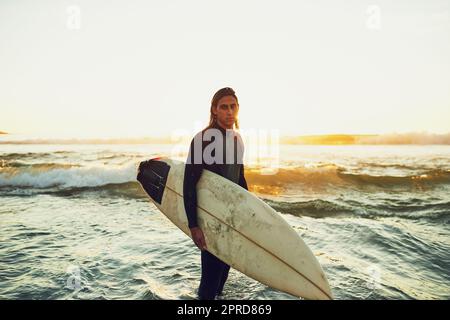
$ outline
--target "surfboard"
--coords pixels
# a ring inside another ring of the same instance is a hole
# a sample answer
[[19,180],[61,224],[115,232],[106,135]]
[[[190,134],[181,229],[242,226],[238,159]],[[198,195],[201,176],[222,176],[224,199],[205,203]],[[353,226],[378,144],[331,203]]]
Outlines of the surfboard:
[[[332,299],[332,294],[326,277],[320,264],[312,252],[299,235],[280,214],[252,193],[219,175],[204,169],[197,185],[197,205],[198,223],[205,236],[208,251],[238,271],[272,288],[306,299]],[[184,205],[183,186],[185,163],[168,158],[160,157],[141,162],[138,169],[137,179],[151,200],[161,212],[187,236],[191,237]]]

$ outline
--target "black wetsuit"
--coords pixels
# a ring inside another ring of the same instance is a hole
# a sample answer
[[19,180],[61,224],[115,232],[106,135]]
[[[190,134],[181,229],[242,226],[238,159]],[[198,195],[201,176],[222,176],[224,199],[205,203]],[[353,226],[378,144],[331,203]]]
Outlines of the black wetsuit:
[[[202,173],[203,169],[209,170],[226,178],[238,184],[242,187],[248,190],[247,184],[244,176],[243,153],[243,145],[242,140],[238,134],[234,139],[234,143],[228,145],[234,148],[234,159],[227,161],[227,148],[225,143],[226,137],[226,130],[216,124],[211,127],[217,129],[222,133],[223,140],[223,159],[212,163],[210,160],[206,161],[203,156],[205,149],[209,144],[215,142],[214,138],[209,141],[203,141],[202,137],[207,129],[202,130],[192,139],[186,164],[185,170],[183,191],[184,195],[184,204],[188,220],[189,228],[197,227],[197,198],[196,185]],[[213,299],[222,292],[225,283],[227,279],[230,266],[205,250],[201,250],[201,260],[202,274],[198,294],[200,299]],[[194,153],[195,144],[194,141],[198,137],[201,141],[201,158],[195,158]],[[215,156],[214,150],[211,155]],[[228,152],[229,156],[233,153]]]

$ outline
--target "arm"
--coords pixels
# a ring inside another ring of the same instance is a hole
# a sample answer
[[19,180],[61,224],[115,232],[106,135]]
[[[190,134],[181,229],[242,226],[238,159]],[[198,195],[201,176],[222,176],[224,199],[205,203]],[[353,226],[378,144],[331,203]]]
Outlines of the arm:
[[198,227],[197,220],[197,196],[196,185],[200,178],[203,168],[202,164],[194,164],[194,138],[191,142],[188,156],[185,167],[183,187],[184,200],[184,204],[187,217],[188,223],[189,228],[193,228]]
[[197,219],[197,196],[196,185],[200,178],[203,168],[203,161],[199,164],[194,163],[194,138],[191,143],[188,157],[186,163],[184,177],[183,187],[184,201],[185,209],[188,221],[188,226],[191,232],[191,235],[194,242],[200,250],[206,250],[207,247],[204,235],[202,231],[198,226]]

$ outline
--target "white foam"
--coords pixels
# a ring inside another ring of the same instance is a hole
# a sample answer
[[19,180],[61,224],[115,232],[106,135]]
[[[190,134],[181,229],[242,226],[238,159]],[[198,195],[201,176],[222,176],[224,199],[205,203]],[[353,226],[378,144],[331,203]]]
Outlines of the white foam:
[[28,170],[20,171],[14,174],[4,173],[0,173],[0,186],[8,186],[27,187],[44,188],[56,186],[64,188],[81,187],[92,187],[110,184],[115,184],[136,181],[137,167],[137,163],[131,163],[121,166],[102,166],[76,167],[65,169],[61,168],[37,172]]

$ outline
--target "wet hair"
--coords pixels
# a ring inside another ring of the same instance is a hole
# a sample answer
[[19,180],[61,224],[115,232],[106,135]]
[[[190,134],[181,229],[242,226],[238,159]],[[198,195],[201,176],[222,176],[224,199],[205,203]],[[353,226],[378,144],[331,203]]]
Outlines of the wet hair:
[[[213,108],[216,108],[218,103],[220,99],[226,96],[233,96],[236,100],[238,104],[239,102],[234,90],[228,86],[217,91],[214,95],[211,102],[210,113],[210,117],[209,124],[207,128],[212,128],[210,127],[214,126],[217,121],[216,117],[213,112]],[[239,130],[239,124],[238,119],[236,119],[234,124],[237,130],[238,128]]]

